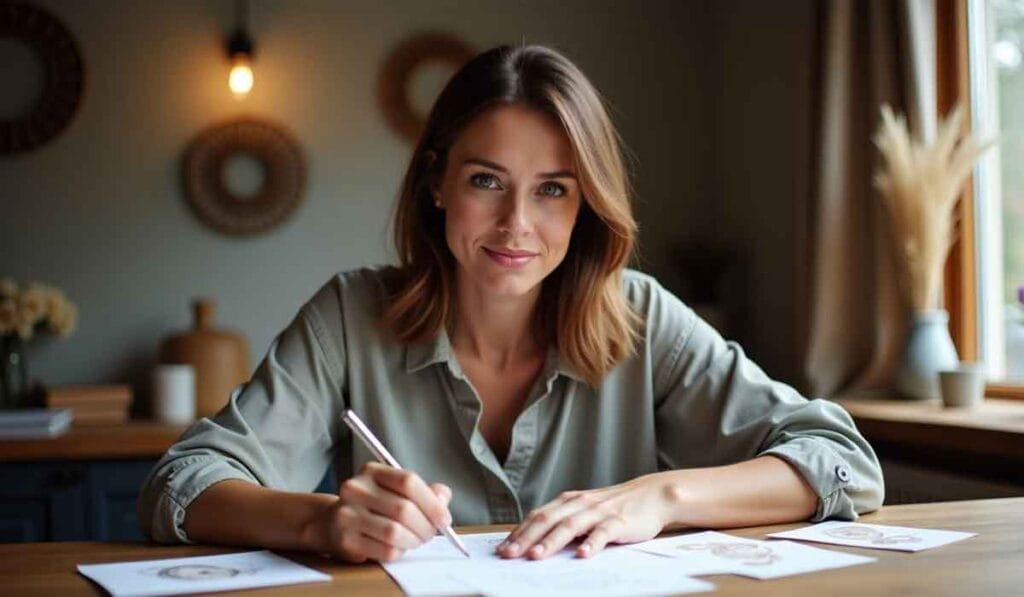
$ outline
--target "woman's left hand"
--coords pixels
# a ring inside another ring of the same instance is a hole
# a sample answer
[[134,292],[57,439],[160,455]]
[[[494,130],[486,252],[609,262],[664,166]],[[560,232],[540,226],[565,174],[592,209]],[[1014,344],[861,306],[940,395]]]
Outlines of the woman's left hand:
[[561,550],[577,537],[586,536],[576,550],[578,557],[588,557],[601,550],[609,543],[631,543],[652,539],[668,524],[670,508],[675,492],[660,474],[650,474],[624,483],[601,489],[565,492],[551,502],[531,512],[497,549],[498,555],[508,558],[524,556],[531,559],[541,559]]

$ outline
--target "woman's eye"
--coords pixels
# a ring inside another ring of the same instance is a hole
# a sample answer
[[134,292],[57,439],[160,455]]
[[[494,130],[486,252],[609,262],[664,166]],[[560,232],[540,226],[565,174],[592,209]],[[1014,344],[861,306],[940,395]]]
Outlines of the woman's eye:
[[561,184],[553,182],[546,182],[541,185],[539,190],[542,195],[554,197],[560,197],[566,195],[566,188]]
[[491,174],[485,173],[478,173],[471,176],[470,179],[471,184],[476,187],[486,189],[501,189],[500,183],[497,177]]

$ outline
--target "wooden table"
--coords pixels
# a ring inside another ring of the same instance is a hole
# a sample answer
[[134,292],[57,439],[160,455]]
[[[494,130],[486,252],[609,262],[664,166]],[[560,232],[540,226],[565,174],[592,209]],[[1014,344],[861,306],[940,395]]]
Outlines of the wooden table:
[[[819,547],[877,557],[875,563],[766,581],[724,575],[703,577],[717,585],[716,595],[745,595],[756,591],[758,595],[863,595],[898,594],[979,596],[1021,594],[1024,589],[1024,498],[892,506],[862,518],[864,522],[977,532],[980,536],[917,554],[834,546]],[[99,595],[101,589],[76,573],[76,564],[125,561],[223,553],[237,550],[191,546],[161,546],[125,543],[68,543],[0,544],[0,593],[7,595]],[[331,575],[334,582],[255,590],[248,594],[317,595],[400,595],[399,589],[378,565],[344,565],[306,554],[286,553],[288,557]],[[800,527],[799,523],[728,531],[739,536],[762,538],[766,533]],[[474,527],[463,531],[483,531],[509,527]]]

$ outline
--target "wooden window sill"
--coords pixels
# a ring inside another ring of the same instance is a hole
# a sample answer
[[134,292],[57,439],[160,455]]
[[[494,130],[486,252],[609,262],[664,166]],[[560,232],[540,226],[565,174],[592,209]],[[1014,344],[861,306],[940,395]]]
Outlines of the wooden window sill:
[[1021,467],[1024,462],[1024,401],[987,398],[976,408],[946,408],[938,401],[910,401],[883,397],[885,393],[859,393],[840,397],[836,401],[850,413],[860,430],[880,454],[947,465],[957,469],[1024,483]]

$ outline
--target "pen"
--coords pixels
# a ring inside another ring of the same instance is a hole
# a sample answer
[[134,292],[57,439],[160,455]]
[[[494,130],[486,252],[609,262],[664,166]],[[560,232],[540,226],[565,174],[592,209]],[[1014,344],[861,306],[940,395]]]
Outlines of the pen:
[[[349,409],[343,415],[343,420],[353,432],[375,456],[381,462],[397,469],[403,469],[400,465],[379,440],[356,414],[355,412]],[[467,557],[471,557],[467,549],[452,527],[450,524],[440,531],[447,539]]]

